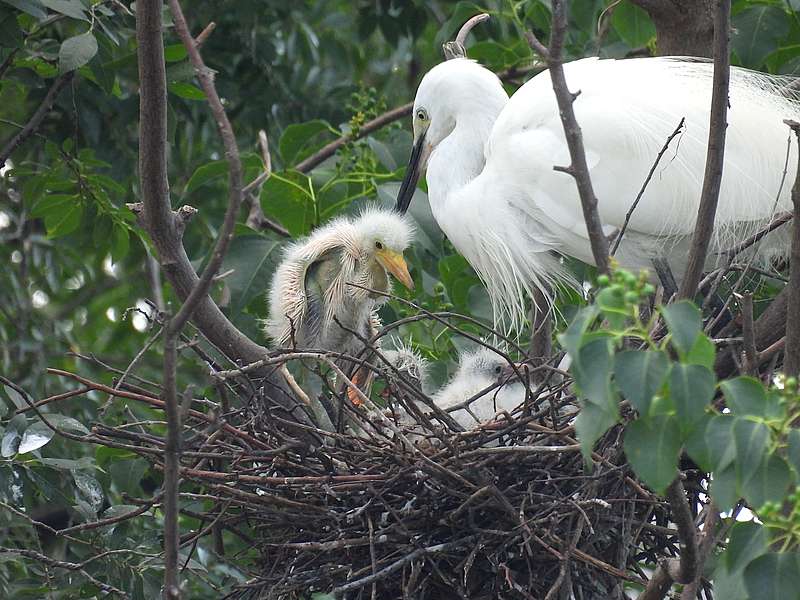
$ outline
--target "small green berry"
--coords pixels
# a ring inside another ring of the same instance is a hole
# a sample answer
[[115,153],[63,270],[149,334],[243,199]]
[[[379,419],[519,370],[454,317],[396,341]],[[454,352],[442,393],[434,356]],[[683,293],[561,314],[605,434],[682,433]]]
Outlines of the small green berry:
[[629,291],[625,293],[625,299],[626,303],[631,304],[638,304],[639,300],[639,294],[634,291]]
[[607,287],[610,283],[610,279],[607,274],[602,274],[597,277],[597,282],[599,286]]

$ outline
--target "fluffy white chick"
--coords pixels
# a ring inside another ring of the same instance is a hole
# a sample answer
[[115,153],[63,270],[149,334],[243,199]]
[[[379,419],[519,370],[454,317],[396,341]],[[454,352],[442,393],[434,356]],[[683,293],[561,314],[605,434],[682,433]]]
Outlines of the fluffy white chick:
[[357,217],[340,217],[317,229],[307,237],[288,247],[283,260],[274,274],[269,295],[269,315],[265,325],[266,333],[276,346],[333,350],[346,353],[361,351],[361,343],[347,328],[369,338],[378,323],[376,307],[385,302],[386,298],[349,284],[354,284],[384,292],[391,291],[390,273],[409,289],[414,287],[403,254],[413,237],[413,228],[409,220],[395,212],[371,207]]

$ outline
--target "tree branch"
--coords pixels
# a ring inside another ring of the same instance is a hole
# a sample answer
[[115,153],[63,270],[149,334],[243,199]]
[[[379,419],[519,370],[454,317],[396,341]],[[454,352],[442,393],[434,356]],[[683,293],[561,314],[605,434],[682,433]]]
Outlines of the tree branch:
[[[788,291],[786,321],[786,343],[783,370],[787,375],[797,377],[800,372],[800,171],[796,175],[791,194],[794,216],[792,227],[792,234],[789,282],[787,286]],[[785,121],[797,136],[798,150],[798,165],[800,169],[800,123],[793,121]]]
[[35,112],[29,120],[21,130],[5,144],[0,154],[0,167],[3,167],[11,154],[23,143],[37,131],[43,120],[52,107],[56,99],[65,86],[73,79],[74,71],[70,71],[57,77],[53,82],[44,98]]
[[663,600],[674,582],[685,584],[693,582],[697,576],[700,558],[697,537],[697,531],[680,477],[676,477],[667,489],[665,495],[671,509],[672,519],[677,526],[680,543],[680,556],[679,560],[666,559],[660,563],[647,585],[645,590],[638,596],[637,600]]
[[540,54],[548,64],[551,79],[570,155],[571,165],[566,168],[556,168],[572,175],[577,185],[594,260],[599,272],[609,272],[608,240],[604,237],[597,207],[598,202],[593,189],[584,150],[582,133],[574,114],[573,104],[579,93],[572,94],[568,88],[563,68],[562,53],[567,24],[567,0],[554,0],[550,42],[547,48],[529,31],[526,36],[532,49]]
[[714,226],[722,176],[727,123],[727,114],[730,71],[730,62],[729,39],[731,4],[730,0],[718,0],[714,20],[714,68],[708,146],[704,178],[697,218],[690,251],[687,269],[678,294],[678,298],[692,298],[695,294],[701,279]]

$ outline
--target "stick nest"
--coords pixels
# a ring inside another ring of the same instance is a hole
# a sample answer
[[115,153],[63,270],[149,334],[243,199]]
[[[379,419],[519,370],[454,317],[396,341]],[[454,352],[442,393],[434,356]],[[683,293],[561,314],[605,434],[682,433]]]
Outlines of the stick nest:
[[[624,459],[620,427],[613,428],[597,445],[589,467],[581,455],[571,417],[564,416],[564,408],[578,405],[566,381],[529,386],[525,405],[471,431],[453,431],[442,417],[422,417],[425,437],[407,435],[407,425],[388,426],[374,411],[349,404],[343,394],[329,396],[345,410],[349,428],[334,433],[306,428],[287,428],[287,419],[250,394],[243,408],[218,416],[203,410],[187,410],[182,455],[182,491],[193,488],[214,501],[214,509],[200,515],[207,535],[213,526],[222,527],[245,539],[252,551],[236,561],[253,576],[231,594],[231,598],[309,599],[317,591],[345,598],[527,598],[553,598],[566,579],[575,598],[621,598],[622,588],[646,580],[642,566],[654,566],[662,557],[678,554],[677,530],[671,529],[668,505],[638,483]],[[98,425],[92,433],[102,439],[136,445],[160,469],[163,449],[161,438]],[[409,406],[412,396],[425,397],[409,380],[398,383],[396,372],[383,393],[390,406]],[[308,435],[323,442],[309,444]]]

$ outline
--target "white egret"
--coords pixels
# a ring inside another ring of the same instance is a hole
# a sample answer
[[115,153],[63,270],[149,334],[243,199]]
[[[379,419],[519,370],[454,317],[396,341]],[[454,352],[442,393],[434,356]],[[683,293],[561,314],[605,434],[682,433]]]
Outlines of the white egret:
[[[577,189],[571,176],[552,167],[571,163],[548,71],[541,73],[522,86],[510,99],[494,74],[473,61],[459,57],[436,66],[425,75],[416,93],[413,110],[414,147],[396,205],[401,213],[407,209],[421,172],[427,168],[428,193],[433,215],[444,233],[478,273],[490,295],[496,320],[516,330],[525,319],[525,296],[556,282],[572,282],[557,255],[593,262]],[[620,228],[661,147],[683,117],[686,129],[671,146],[633,214],[616,257],[622,266],[641,269],[655,259],[665,260],[678,278],[682,276],[699,203],[707,146],[713,64],[690,59],[646,58],[623,60],[587,58],[563,65],[571,91],[581,91],[573,106],[582,131],[601,221],[607,235]],[[782,120],[800,117],[797,102],[779,93],[783,80],[743,69],[732,68],[725,165],[710,257],[764,225],[776,211],[790,209],[790,188],[796,172],[796,147],[787,150],[788,130]],[[788,231],[784,227],[764,238],[758,250],[761,259],[788,252]],[[780,189],[788,152],[788,178]]]
[[386,297],[367,291],[363,287],[383,292],[391,291],[390,273],[409,289],[414,287],[403,254],[412,239],[413,229],[409,219],[392,211],[369,208],[356,218],[340,217],[312,232],[310,236],[289,246],[282,262],[275,271],[269,295],[269,315],[265,323],[265,332],[278,347],[327,350],[356,355],[363,347],[362,342],[351,331],[369,339],[380,326],[376,308],[386,301]]
[[453,409],[499,381],[511,370],[508,362],[501,356],[489,348],[481,347],[475,350],[462,353],[459,359],[459,366],[450,381],[432,396],[433,402],[442,410],[449,413],[457,423],[466,429],[474,428],[478,424],[491,421],[498,412],[505,411],[510,412],[522,404],[526,396],[525,386],[518,380],[503,384],[477,398],[466,407]]

